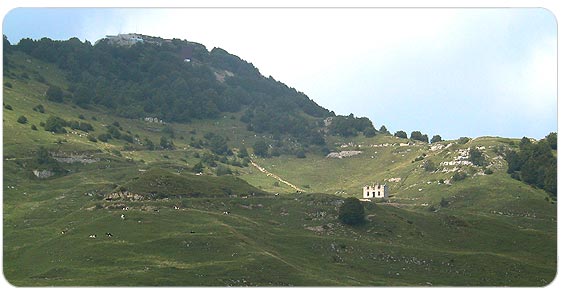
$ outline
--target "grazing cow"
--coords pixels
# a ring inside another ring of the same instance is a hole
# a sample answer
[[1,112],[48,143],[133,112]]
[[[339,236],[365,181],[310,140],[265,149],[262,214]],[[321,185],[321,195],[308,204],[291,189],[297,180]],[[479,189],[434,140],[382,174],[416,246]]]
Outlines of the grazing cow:
[[120,218],[123,220],[125,220],[125,215],[123,214],[121,214]]
[[111,237],[114,236],[110,233],[105,233],[107,237]]
[[90,236],[89,234],[89,238],[95,239],[96,237],[96,235],[95,234],[91,234]]
[[224,210],[223,215],[228,215],[231,213],[229,211],[225,211]]
[[177,206],[174,206],[175,211],[176,210],[177,210],[181,209]]

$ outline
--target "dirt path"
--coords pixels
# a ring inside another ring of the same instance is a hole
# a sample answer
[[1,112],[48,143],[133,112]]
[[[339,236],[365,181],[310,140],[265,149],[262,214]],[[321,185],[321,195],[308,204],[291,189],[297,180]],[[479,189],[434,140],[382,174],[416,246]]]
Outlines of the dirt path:
[[260,171],[273,178],[289,186],[299,192],[305,192],[303,189],[299,188],[293,184],[289,182],[288,182],[276,175],[268,171],[264,168],[260,166],[253,161],[251,159],[250,163]]

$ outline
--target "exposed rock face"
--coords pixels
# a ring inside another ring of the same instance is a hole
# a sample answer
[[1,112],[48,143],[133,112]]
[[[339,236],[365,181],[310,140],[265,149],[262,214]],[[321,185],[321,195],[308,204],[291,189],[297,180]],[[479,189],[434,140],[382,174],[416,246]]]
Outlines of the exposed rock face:
[[145,199],[143,195],[136,194],[126,191],[120,191],[118,192],[114,192],[109,194],[105,196],[105,200],[125,200],[138,201],[143,200]]
[[55,173],[49,170],[33,170],[33,173],[37,178],[42,179],[44,179],[53,176]]
[[339,152],[332,152],[330,153],[325,157],[330,158],[338,158],[340,159],[357,155],[362,153],[362,151],[343,151]]

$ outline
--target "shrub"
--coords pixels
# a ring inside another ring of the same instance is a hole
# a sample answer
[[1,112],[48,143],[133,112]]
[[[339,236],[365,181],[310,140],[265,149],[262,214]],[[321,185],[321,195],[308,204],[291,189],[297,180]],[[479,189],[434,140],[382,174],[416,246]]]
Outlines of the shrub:
[[22,115],[23,116],[18,117],[17,122],[21,124],[26,124],[28,121],[26,117]]
[[263,157],[267,157],[269,156],[268,151],[268,146],[266,142],[262,140],[258,140],[260,141],[256,141],[253,146],[253,150],[255,155]]
[[478,166],[486,166],[487,164],[482,152],[479,150],[475,148],[470,148],[469,153],[469,161]]
[[48,100],[55,102],[62,102],[63,100],[63,92],[61,88],[57,86],[49,86],[49,87],[46,92],[46,96]]
[[298,150],[296,153],[296,157],[299,158],[306,158],[305,152],[302,150]]
[[44,113],[45,111],[45,109],[43,105],[42,104],[38,104],[40,105],[35,105],[37,106],[33,107],[33,111],[38,111],[36,112]]
[[435,135],[431,138],[430,143],[433,144],[431,143],[441,142],[442,140],[441,136],[439,135]]
[[230,169],[228,167],[221,165],[219,165],[216,170],[217,177],[218,176],[227,175],[232,173]]
[[8,104],[6,104],[5,103],[4,108],[8,110],[13,110],[12,106]]
[[88,135],[87,137],[89,141],[94,142],[94,143],[98,141],[97,140],[93,135]]
[[429,160],[425,160],[427,161],[424,161],[423,166],[424,170],[428,172],[431,172],[436,170],[436,167],[433,161]]
[[489,168],[487,168],[484,170],[484,174],[487,175],[493,174],[493,171]]
[[394,136],[400,138],[407,139],[407,133],[403,131],[400,130],[400,131],[395,132]]
[[46,131],[48,131],[56,133],[66,133],[66,131],[63,127],[67,126],[67,122],[63,119],[57,116],[50,116],[47,120],[44,127]]
[[9,88],[13,88],[12,84],[9,82],[5,82],[4,85],[5,87]]
[[444,207],[448,207],[450,203],[450,201],[444,198],[441,198],[441,200],[439,204],[440,204],[440,206],[444,208]]
[[104,142],[108,142],[109,139],[111,139],[111,135],[110,135],[106,133],[98,135],[97,139],[100,141]]
[[85,118],[83,114],[81,114],[77,117],[80,118],[78,119],[85,120]]
[[36,131],[37,130],[38,130],[36,126],[33,124],[32,126],[31,124],[31,129]]
[[452,178],[453,181],[459,181],[464,180],[467,176],[467,174],[465,172],[461,171],[457,172],[455,172]]
[[339,210],[338,218],[343,224],[352,225],[357,225],[363,223],[365,214],[363,205],[358,199],[353,197],[350,197],[345,199]]
[[465,143],[469,142],[470,138],[466,137],[460,137],[458,140],[458,144],[467,144]]

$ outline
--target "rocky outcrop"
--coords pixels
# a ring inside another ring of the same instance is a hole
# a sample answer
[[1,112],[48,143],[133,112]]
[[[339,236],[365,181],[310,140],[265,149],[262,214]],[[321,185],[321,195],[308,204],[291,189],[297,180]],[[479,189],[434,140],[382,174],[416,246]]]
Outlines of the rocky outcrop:
[[33,170],[33,174],[38,178],[41,179],[45,179],[50,177],[56,174],[52,171],[48,170]]
[[353,156],[358,155],[362,153],[362,151],[342,151],[340,152],[332,152],[330,153],[325,157],[330,158],[338,158],[340,159]]

